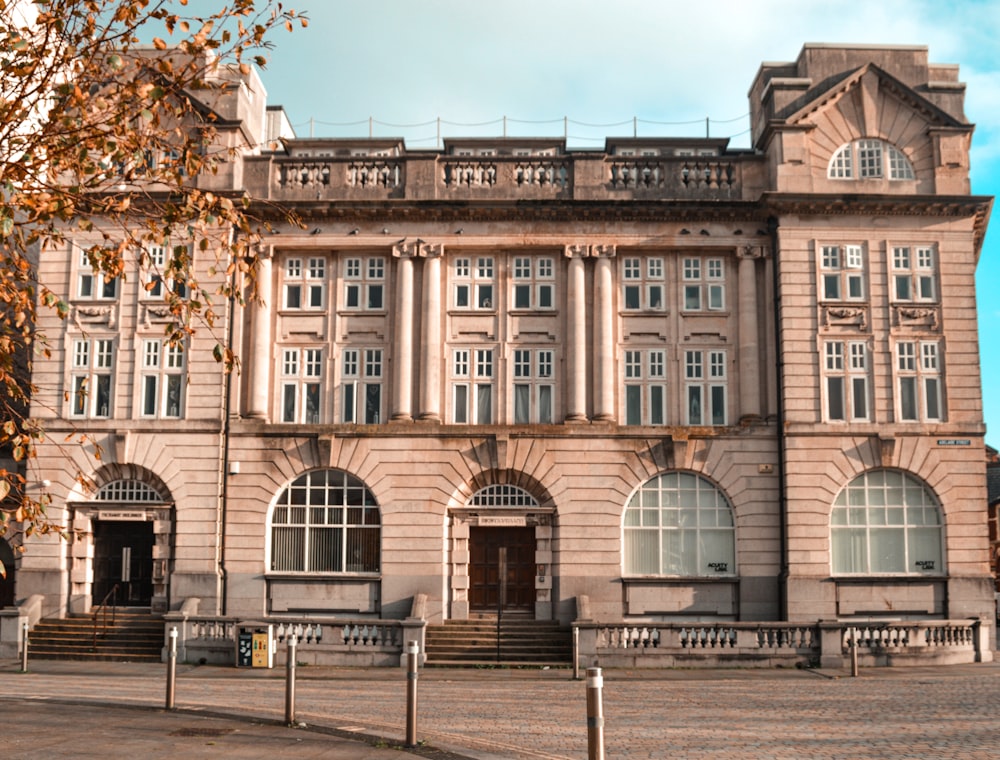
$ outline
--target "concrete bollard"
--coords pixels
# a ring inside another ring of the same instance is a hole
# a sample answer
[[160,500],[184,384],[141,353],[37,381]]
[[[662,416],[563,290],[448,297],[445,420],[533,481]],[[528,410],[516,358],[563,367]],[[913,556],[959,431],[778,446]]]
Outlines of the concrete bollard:
[[573,669],[573,681],[580,680],[579,657],[579,628],[573,625],[572,632]]
[[285,723],[292,726],[295,722],[295,688],[297,637],[294,633],[288,637],[286,657],[286,679],[285,702]]
[[165,709],[169,710],[173,710],[175,706],[175,691],[177,648],[177,640],[178,634],[177,627],[173,626],[170,630],[169,635],[169,641],[167,667]]
[[21,662],[21,672],[26,673],[28,669],[28,657],[29,635],[29,626],[27,622],[23,623],[22,632],[23,634],[22,639]]
[[588,740],[588,760],[604,760],[605,756],[604,749],[604,725],[602,696],[603,680],[600,668],[587,668],[587,718]]
[[412,748],[417,747],[417,691],[419,642],[412,641],[408,643],[407,654],[407,706],[405,747]]

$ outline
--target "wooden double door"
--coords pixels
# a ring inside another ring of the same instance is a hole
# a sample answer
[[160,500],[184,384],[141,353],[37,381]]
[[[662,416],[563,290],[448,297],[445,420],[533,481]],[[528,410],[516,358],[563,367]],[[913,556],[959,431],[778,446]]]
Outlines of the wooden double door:
[[508,527],[474,526],[470,528],[470,610],[478,612],[517,611],[534,611],[536,595],[535,590],[535,527]]
[[153,591],[152,576],[154,533],[152,521],[119,522],[107,521],[94,521],[94,576],[92,602],[95,606],[101,604],[114,586],[118,586],[116,601],[119,606],[150,606]]

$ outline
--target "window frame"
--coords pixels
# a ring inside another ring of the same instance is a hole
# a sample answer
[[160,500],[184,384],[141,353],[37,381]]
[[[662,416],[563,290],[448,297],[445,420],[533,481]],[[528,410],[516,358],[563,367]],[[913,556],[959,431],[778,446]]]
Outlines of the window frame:
[[625,426],[662,426],[668,424],[669,416],[668,409],[667,350],[660,348],[625,348],[622,354],[622,421]]
[[867,299],[865,257],[864,245],[851,244],[833,245],[824,244],[819,246],[819,296],[822,301],[843,302],[862,302]]
[[449,365],[450,371],[451,420],[453,424],[470,425],[486,425],[493,424],[497,417],[496,406],[496,359],[499,351],[496,346],[483,346],[472,345],[452,347]]
[[511,298],[510,302],[512,311],[553,311],[556,307],[555,259],[551,256],[539,255],[514,255],[511,261]]
[[497,263],[495,257],[486,255],[482,256],[461,255],[453,258],[449,263],[451,281],[452,307],[457,310],[493,312],[497,310],[497,284],[496,269]]
[[316,346],[281,346],[278,375],[281,391],[277,401],[279,408],[278,420],[286,424],[318,424],[325,421],[325,385],[323,381],[324,371],[324,348]]
[[683,400],[683,417],[685,426],[720,427],[728,425],[729,414],[728,409],[729,398],[728,387],[728,357],[726,349],[684,349],[683,380],[684,395]]
[[382,312],[387,309],[388,263],[384,255],[352,256],[344,258],[342,274],[344,299],[341,308],[346,311],[355,312]]
[[945,421],[943,355],[940,339],[915,339],[896,340],[894,354],[894,366],[897,420],[902,423],[921,422],[937,423]]
[[352,345],[342,348],[340,355],[340,406],[340,421],[345,424],[368,425],[377,425],[385,422],[386,386],[386,352],[383,347],[356,346]]
[[282,292],[283,296],[282,309],[292,311],[322,311],[326,309],[326,294],[329,263],[325,256],[286,256],[282,270],[283,274]]
[[664,256],[657,254],[653,255],[633,255],[623,256],[620,270],[621,286],[622,310],[630,313],[649,312],[662,312],[666,310],[666,261]]
[[[117,356],[117,341],[111,337],[95,337],[91,338],[73,337],[70,346],[71,353],[68,402],[69,406],[69,417],[79,419],[113,419],[115,410],[115,363]],[[89,388],[95,389],[92,393]]]
[[840,146],[832,153],[827,169],[827,178],[835,180],[878,180],[887,179],[892,182],[909,181],[915,180],[915,174],[912,163],[904,152],[888,141],[877,138],[858,138]]
[[[184,344],[171,344],[167,340],[142,338],[140,343],[141,357],[138,363],[140,367],[139,379],[139,417],[146,419],[181,419],[185,416],[187,382],[186,373],[186,352]],[[176,402],[176,413],[171,413],[171,402]]]
[[[937,247],[933,245],[895,245],[890,248],[891,301],[898,303],[935,303],[939,302],[938,271],[938,254]],[[905,293],[901,292],[905,287]]]
[[117,300],[119,295],[119,284],[120,278],[106,278],[100,270],[95,271],[85,247],[75,244],[70,245],[79,252],[79,256],[75,257],[76,265],[76,299],[83,301],[103,301],[107,302]]
[[821,372],[822,384],[823,421],[829,423],[857,423],[874,421],[871,402],[871,352],[866,340],[831,339],[822,342]]
[[[510,405],[510,417],[513,425],[544,424],[555,424],[556,414],[555,351],[550,348],[513,347],[510,365],[511,380]],[[528,394],[526,401],[519,399],[519,388]]]
[[682,291],[682,312],[722,312],[726,310],[726,270],[724,258],[716,256],[687,256],[681,257]]

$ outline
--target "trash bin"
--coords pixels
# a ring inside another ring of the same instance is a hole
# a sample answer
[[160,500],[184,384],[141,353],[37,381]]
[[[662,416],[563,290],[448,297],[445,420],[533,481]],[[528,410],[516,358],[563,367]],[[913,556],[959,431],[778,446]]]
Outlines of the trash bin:
[[242,622],[238,627],[236,661],[237,667],[272,668],[277,643],[273,635],[273,626],[267,622]]

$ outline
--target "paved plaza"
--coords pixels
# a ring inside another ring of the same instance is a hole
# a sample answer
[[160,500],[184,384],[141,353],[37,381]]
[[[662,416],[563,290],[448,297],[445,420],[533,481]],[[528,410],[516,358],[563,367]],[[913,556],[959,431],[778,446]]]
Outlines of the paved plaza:
[[[299,667],[296,685],[296,718],[305,728],[284,727],[285,671],[177,665],[176,711],[165,712],[165,665],[34,661],[23,674],[17,661],[0,662],[3,758],[133,757],[313,758],[376,760],[412,756],[401,747],[406,733],[406,682],[403,670]],[[979,759],[1000,757],[1000,665],[994,663],[943,668],[863,669],[856,679],[845,671],[767,670],[604,670],[605,756],[611,758],[771,758],[869,760],[918,758]],[[517,758],[575,760],[587,758],[586,681],[574,681],[570,670],[428,669],[420,672],[416,755],[444,760]]]

